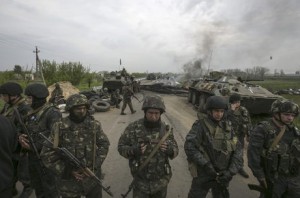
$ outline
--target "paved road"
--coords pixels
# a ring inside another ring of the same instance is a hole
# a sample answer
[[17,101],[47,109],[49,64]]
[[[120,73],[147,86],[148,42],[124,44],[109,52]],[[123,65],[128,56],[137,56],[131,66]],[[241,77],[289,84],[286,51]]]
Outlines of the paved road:
[[[108,155],[103,165],[103,171],[105,175],[104,181],[104,185],[110,185],[115,197],[121,197],[120,194],[126,192],[127,189],[132,179],[129,169],[127,160],[120,156],[117,150],[117,145],[119,137],[129,123],[144,116],[143,111],[141,111],[141,104],[137,100],[133,99],[134,108],[138,111],[134,114],[129,114],[129,109],[126,110],[128,114],[124,116],[120,116],[120,110],[113,108],[108,112],[95,114],[95,118],[100,121],[106,134],[107,134],[111,144]],[[162,119],[173,126],[176,140],[177,140],[180,151],[178,157],[171,161],[173,176],[169,185],[167,198],[173,198],[177,197],[186,198],[191,184],[191,177],[188,171],[188,166],[183,148],[185,137],[196,118],[196,113],[191,104],[188,104],[186,98],[172,95],[162,95],[165,101],[167,112],[163,115]],[[251,174],[250,179],[245,179],[238,175],[233,178],[230,187],[230,193],[232,198],[258,198],[258,193],[251,191],[247,188],[247,183],[256,183],[256,181]],[[141,101],[143,98],[143,94],[136,94]],[[109,197],[104,191],[103,196],[104,198]],[[250,173],[248,168],[246,165],[246,170]],[[130,193],[128,197],[133,197]],[[148,94],[152,92],[144,92]],[[31,197],[33,198],[36,196],[32,195]],[[20,186],[18,186],[21,192]]]

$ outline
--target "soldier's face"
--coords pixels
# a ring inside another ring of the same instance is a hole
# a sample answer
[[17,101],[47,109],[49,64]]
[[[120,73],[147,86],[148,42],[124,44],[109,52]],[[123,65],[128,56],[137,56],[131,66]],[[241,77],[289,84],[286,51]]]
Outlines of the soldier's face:
[[236,101],[234,102],[230,105],[232,110],[237,110],[240,106],[241,105],[240,101]]
[[26,99],[27,104],[30,105],[32,104],[33,98],[32,96],[27,96]]
[[293,122],[295,118],[295,114],[291,113],[280,113],[280,117],[282,122],[285,124],[292,124],[292,122]]
[[73,108],[73,112],[74,116],[76,116],[78,118],[82,118],[86,116],[87,112],[87,107],[84,105],[80,105],[82,106],[76,106]]
[[213,119],[216,119],[214,120],[218,121],[222,120],[224,113],[224,109],[213,109],[212,111],[212,115]]
[[161,114],[160,110],[156,109],[149,109],[146,111],[146,115],[145,115],[147,120],[151,122],[157,122],[159,119]]

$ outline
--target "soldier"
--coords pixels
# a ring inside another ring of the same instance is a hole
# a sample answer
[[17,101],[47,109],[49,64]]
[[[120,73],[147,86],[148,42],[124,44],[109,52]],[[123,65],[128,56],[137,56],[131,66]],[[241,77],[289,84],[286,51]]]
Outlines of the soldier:
[[46,86],[42,84],[35,83],[28,85],[25,89],[25,95],[27,95],[27,100],[31,105],[32,111],[29,112],[27,117],[25,121],[30,137],[28,137],[26,133],[19,136],[19,141],[22,147],[28,150],[29,166],[29,170],[31,181],[32,187],[34,188],[35,192],[37,198],[43,197],[44,198],[54,198],[59,197],[54,176],[45,168],[40,159],[40,154],[42,147],[43,140],[38,133],[42,133],[48,137],[50,133],[50,130],[54,122],[61,118],[62,115],[56,107],[46,102],[49,92]]
[[220,198],[229,197],[228,186],[232,178],[240,169],[243,162],[242,149],[241,145],[235,137],[229,121],[225,120],[224,114],[228,106],[226,100],[221,96],[212,96],[207,99],[206,108],[207,114],[199,114],[198,119],[193,125],[186,137],[184,147],[189,163],[189,167],[191,174],[193,177],[191,188],[188,197],[191,198],[204,198],[208,193],[209,189],[212,189],[212,196],[215,198]]
[[108,89],[106,86],[103,90],[102,94],[101,99],[109,99],[110,97],[110,93],[109,95]]
[[254,176],[257,178],[261,186],[265,190],[265,194],[269,197],[285,197],[296,198],[300,197],[300,171],[300,130],[292,123],[299,114],[299,108],[297,104],[288,100],[278,100],[274,101],[271,107],[272,117],[270,120],[261,122],[250,132],[250,139],[248,147],[248,164],[252,171]]
[[116,106],[116,108],[120,109],[118,108],[120,108],[120,103],[122,100],[120,95],[120,91],[121,90],[117,89],[113,92],[112,92],[111,96],[111,100],[112,104]]
[[122,87],[123,99],[123,105],[121,111],[121,115],[126,115],[126,113],[124,113],[125,108],[126,110],[127,105],[127,103],[130,109],[132,114],[134,114],[136,112],[133,108],[131,100],[131,96],[135,95],[134,94],[132,90],[132,87],[130,86],[130,82],[128,82]]
[[121,155],[129,160],[129,164],[133,178],[134,176],[133,197],[136,198],[148,198],[152,197],[163,198],[167,196],[167,186],[172,175],[169,159],[174,159],[178,154],[178,147],[171,128],[161,120],[161,116],[165,111],[165,106],[161,97],[155,95],[146,97],[142,107],[144,111],[144,118],[138,120],[129,124],[120,138],[118,144],[118,150]]
[[[251,119],[248,111],[245,107],[241,106],[241,97],[239,94],[233,93],[229,98],[229,103],[228,118],[231,122],[235,133],[243,148],[244,150],[245,142],[245,137],[246,135],[248,140],[248,138],[249,132],[251,128]],[[242,167],[239,171],[239,174],[246,178],[250,178],[249,177],[248,173],[244,170],[243,165]]]
[[14,177],[14,167],[12,159],[12,156],[17,146],[17,134],[14,125],[6,118],[2,115],[0,115],[0,169],[0,174],[1,178],[0,187],[0,196],[4,198],[9,198],[13,196],[12,193],[12,185]]
[[[22,117],[26,116],[31,109],[29,105],[25,101],[25,100],[21,95],[23,91],[22,87],[18,83],[12,82],[8,82],[1,85],[0,90],[0,94],[2,95],[2,99],[6,102],[1,112],[1,114],[8,118],[12,123],[16,126],[17,134],[21,135],[22,129],[21,124],[20,124],[15,111],[17,111],[21,118]],[[12,195],[17,195],[18,193],[16,188],[16,184],[19,179],[23,185],[23,190],[20,196],[22,198],[29,197],[33,190],[30,185],[30,180],[28,168],[28,156],[27,152],[21,149],[21,145],[19,143],[16,150],[13,154],[14,174],[14,183]]]
[[92,177],[85,175],[83,171],[74,166],[63,158],[61,158],[61,154],[55,151],[55,148],[59,147],[63,147],[73,154],[77,159],[86,164],[86,166],[94,172],[98,178],[101,178],[101,166],[107,155],[109,147],[109,141],[102,129],[100,122],[96,121],[92,116],[88,114],[89,103],[85,95],[79,94],[74,94],[67,99],[66,106],[66,110],[70,114],[66,117],[62,118],[60,121],[55,123],[52,129],[50,137],[50,141],[53,142],[53,147],[44,147],[42,151],[42,157],[45,164],[51,170],[60,178],[58,182],[60,189],[61,196],[70,198],[73,197],[80,197],[82,194],[88,198],[102,198],[102,190]]
[[55,83],[55,88],[52,92],[51,95],[51,99],[50,97],[49,102],[53,103],[57,103],[61,98],[62,100],[64,96],[63,95],[63,91],[59,84],[60,83]]

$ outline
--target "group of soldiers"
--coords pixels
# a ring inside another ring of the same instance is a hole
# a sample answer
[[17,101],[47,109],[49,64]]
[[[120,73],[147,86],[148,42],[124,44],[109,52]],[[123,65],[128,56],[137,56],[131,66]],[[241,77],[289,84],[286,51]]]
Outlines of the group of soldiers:
[[[1,141],[0,160],[0,175],[4,175],[0,185],[0,197],[11,197],[15,192],[15,183],[20,180],[24,187],[21,197],[29,197],[33,190],[38,198],[44,197],[49,198],[61,197],[66,198],[83,196],[93,198],[102,198],[102,189],[112,196],[109,188],[103,187],[101,183],[102,173],[101,167],[107,155],[110,143],[99,122],[88,111],[89,103],[85,95],[79,94],[71,95],[66,102],[66,110],[69,114],[63,117],[57,108],[46,100],[49,94],[47,87],[41,84],[30,84],[25,88],[26,102],[22,95],[23,91],[21,85],[11,82],[1,84],[0,91],[1,97],[6,103],[1,113],[0,126]],[[247,155],[248,159],[248,164],[259,183],[262,190],[261,197],[300,197],[300,178],[299,174],[300,152],[300,131],[292,124],[299,113],[299,106],[290,100],[276,100],[271,107],[272,116],[270,120],[261,122],[255,126],[251,126],[251,121],[247,109],[241,106],[241,97],[236,94],[232,94],[227,101],[223,96],[212,96],[207,99],[204,112],[199,112],[196,120],[187,135],[184,146],[191,174],[193,178],[188,197],[206,197],[210,189],[214,198],[224,198],[229,197],[228,186],[234,175],[239,173],[245,177],[249,177],[243,168],[243,152],[246,138],[249,143]],[[179,149],[173,134],[173,128],[164,122],[161,118],[162,114],[166,112],[166,107],[162,98],[157,95],[147,95],[144,100],[142,107],[144,117],[129,124],[121,135],[118,142],[118,153],[128,160],[130,169],[133,179],[128,191],[121,196],[126,197],[132,189],[134,198],[165,198],[167,194],[167,188],[172,175],[172,170],[169,161],[178,155]],[[126,107],[126,103],[121,112],[122,116]],[[10,179],[13,173],[13,185]],[[136,111],[131,109],[132,114]]]

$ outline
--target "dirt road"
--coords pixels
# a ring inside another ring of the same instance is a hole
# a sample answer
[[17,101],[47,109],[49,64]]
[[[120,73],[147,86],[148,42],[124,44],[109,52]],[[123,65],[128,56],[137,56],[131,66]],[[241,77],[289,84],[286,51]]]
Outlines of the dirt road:
[[[114,197],[121,197],[120,194],[126,192],[130,183],[132,180],[129,169],[127,160],[119,155],[117,148],[118,139],[128,124],[133,121],[143,117],[144,113],[141,109],[142,104],[137,101],[138,100],[133,99],[134,108],[138,111],[134,114],[130,114],[128,109],[126,109],[127,115],[122,116],[119,109],[112,109],[108,112],[94,114],[95,118],[101,122],[105,133],[107,134],[111,144],[108,155],[103,165],[103,171],[105,175],[104,180],[104,185],[108,185],[111,186],[111,190],[114,194]],[[173,174],[171,181],[168,188],[168,198],[172,198],[179,197],[186,198],[191,184],[192,179],[188,170],[188,166],[183,147],[186,134],[187,134],[196,118],[196,113],[191,104],[187,103],[187,99],[184,97],[180,97],[173,95],[161,95],[164,99],[167,110],[165,114],[163,114],[162,119],[168,123],[173,127],[175,137],[179,147],[179,154],[171,163]],[[254,198],[258,197],[258,193],[249,190],[246,183],[256,183],[256,181],[251,174],[250,179],[245,179],[238,175],[233,178],[230,187],[230,191],[231,197],[236,198],[242,197],[245,198]],[[143,94],[140,93],[136,95],[141,101],[143,98]],[[103,193],[103,197],[109,197],[104,191]],[[250,174],[250,171],[246,165],[246,169]],[[130,193],[128,197],[132,197],[132,193]],[[145,92],[145,94],[149,94],[152,92]]]

